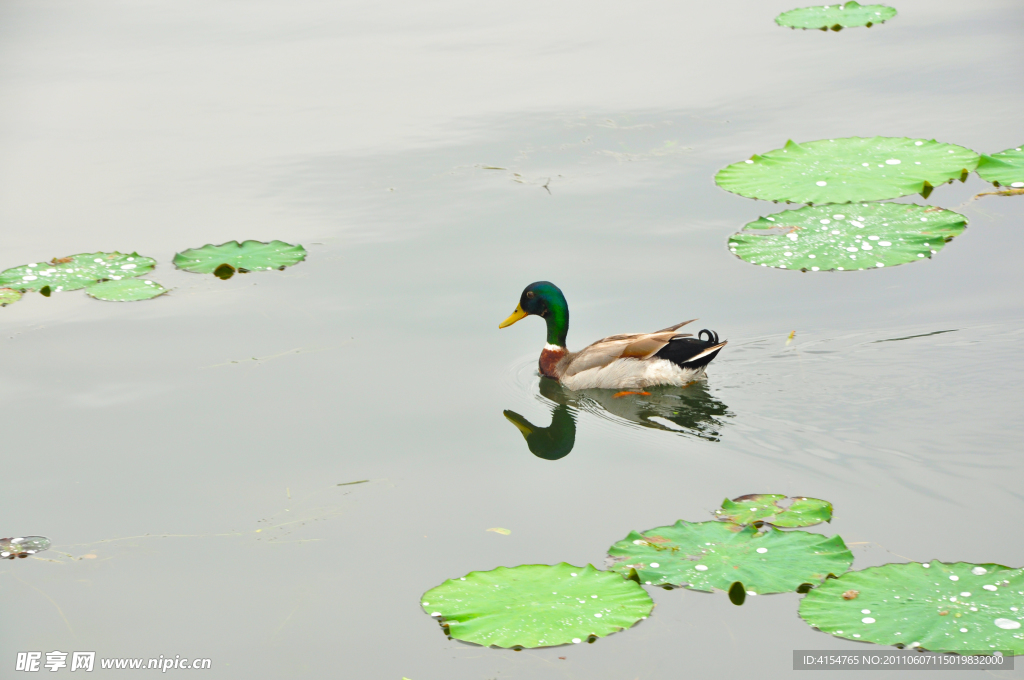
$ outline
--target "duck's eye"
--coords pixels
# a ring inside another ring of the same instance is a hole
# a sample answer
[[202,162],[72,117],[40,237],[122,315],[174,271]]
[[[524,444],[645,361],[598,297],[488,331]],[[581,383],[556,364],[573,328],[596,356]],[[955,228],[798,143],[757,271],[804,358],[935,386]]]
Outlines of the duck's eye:
[[532,299],[535,297],[535,293],[533,291],[529,291],[525,294],[528,299]]

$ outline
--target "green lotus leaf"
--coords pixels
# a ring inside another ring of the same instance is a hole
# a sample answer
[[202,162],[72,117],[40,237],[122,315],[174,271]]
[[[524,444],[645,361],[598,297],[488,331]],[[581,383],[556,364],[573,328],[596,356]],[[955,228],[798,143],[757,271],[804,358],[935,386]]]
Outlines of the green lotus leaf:
[[1017,147],[994,154],[981,156],[977,168],[978,175],[983,179],[999,186],[1005,186],[1013,188],[1024,188],[1024,147]]
[[629,627],[650,614],[654,603],[641,586],[614,573],[597,570],[591,565],[582,568],[563,563],[555,565],[526,565],[483,572],[471,572],[462,578],[449,580],[425,593],[421,599],[424,610],[441,621],[452,638],[483,645],[502,647],[539,647],[581,642],[591,637],[602,637]]
[[845,574],[810,591],[801,601],[799,614],[809,624],[822,631],[839,637],[882,644],[921,648],[937,652],[959,652],[1024,654],[1024,569],[1013,569],[997,564],[947,563],[933,561],[929,563],[887,564]]
[[140,256],[136,253],[129,254],[97,252],[79,254],[55,259],[48,263],[32,263],[0,272],[0,285],[23,291],[39,291],[48,285],[53,292],[78,290],[103,279],[118,280],[122,278],[134,277],[150,272],[157,263],[151,258]]
[[738,524],[746,525],[756,522],[763,522],[778,527],[804,527],[832,521],[832,504],[826,501],[807,497],[793,497],[787,505],[781,505],[788,500],[786,496],[778,494],[751,494],[730,500],[724,499],[721,509],[715,511],[716,518]]
[[729,238],[728,247],[733,254],[751,264],[804,271],[859,270],[893,266],[930,258],[941,250],[947,242],[965,231],[967,220],[963,215],[940,208],[898,203],[864,203],[850,206],[810,206],[760,218]]
[[830,28],[837,31],[847,27],[871,26],[875,23],[881,23],[896,16],[896,9],[883,5],[862,5],[852,0],[842,4],[812,7],[796,9],[782,13],[775,20],[779,25],[793,28],[826,30]]
[[641,582],[650,585],[682,586],[703,591],[721,590],[728,591],[734,582],[741,581],[748,593],[759,594],[795,591],[801,584],[819,582],[828,575],[845,572],[853,562],[853,556],[839,536],[829,537],[802,531],[782,531],[767,525],[758,528],[714,521],[693,524],[680,519],[675,525],[655,528],[642,533],[632,532],[608,550],[612,570],[628,575],[633,568]]
[[121,279],[119,280],[111,280],[95,283],[86,287],[85,293],[96,299],[108,301],[138,301],[151,299],[169,292],[161,285],[153,281],[140,279]]
[[50,548],[52,542],[47,537],[39,536],[27,536],[23,537],[4,538],[0,539],[0,559],[7,559],[24,558]]
[[975,152],[960,146],[922,139],[875,137],[820,140],[799,144],[788,141],[783,149],[774,150],[728,166],[717,173],[715,181],[722,188],[746,197],[766,200],[816,204],[883,200],[919,193],[927,196],[934,186],[957,179],[964,179],[977,166],[979,158]]
[[175,255],[173,263],[177,268],[194,273],[208,274],[215,273],[221,278],[230,278],[234,273],[233,269],[243,273],[261,270],[283,269],[303,261],[306,256],[306,250],[300,245],[293,245],[276,240],[267,243],[251,240],[242,242],[232,241],[216,246],[209,244],[199,248],[189,249]]
[[0,288],[0,308],[16,302],[21,299],[22,295],[19,291],[9,288]]

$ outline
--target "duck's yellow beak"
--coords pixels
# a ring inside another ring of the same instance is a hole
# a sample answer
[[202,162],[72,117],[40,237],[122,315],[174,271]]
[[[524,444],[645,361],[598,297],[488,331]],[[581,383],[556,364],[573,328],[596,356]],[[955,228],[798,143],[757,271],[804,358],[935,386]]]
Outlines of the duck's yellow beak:
[[499,329],[507,327],[515,323],[528,315],[522,308],[521,305],[517,305],[516,309],[509,317],[499,324]]
[[509,410],[502,411],[506,418],[519,429],[525,438],[529,437],[533,433],[534,429],[531,423],[518,414]]

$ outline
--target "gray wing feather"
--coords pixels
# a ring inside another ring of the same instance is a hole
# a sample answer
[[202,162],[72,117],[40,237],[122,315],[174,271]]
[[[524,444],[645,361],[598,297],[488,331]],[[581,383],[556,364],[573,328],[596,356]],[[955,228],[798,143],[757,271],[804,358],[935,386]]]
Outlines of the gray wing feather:
[[591,344],[573,356],[563,375],[568,377],[590,369],[604,367],[621,358],[634,358],[642,360],[651,358],[675,337],[685,337],[691,335],[674,332],[679,328],[695,320],[693,319],[667,328],[654,333],[640,333],[613,335]]

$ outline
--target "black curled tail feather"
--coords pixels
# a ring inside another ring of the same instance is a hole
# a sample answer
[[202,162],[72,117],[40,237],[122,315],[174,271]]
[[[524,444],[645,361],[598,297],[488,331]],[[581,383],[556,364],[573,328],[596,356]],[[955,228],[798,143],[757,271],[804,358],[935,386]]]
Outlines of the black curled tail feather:
[[717,345],[722,344],[717,333],[708,329],[703,329],[698,333],[696,338],[692,337],[682,337],[674,338],[664,347],[655,354],[656,357],[668,360],[684,368],[695,369],[705,366],[716,357],[720,349],[704,354],[708,349]]

